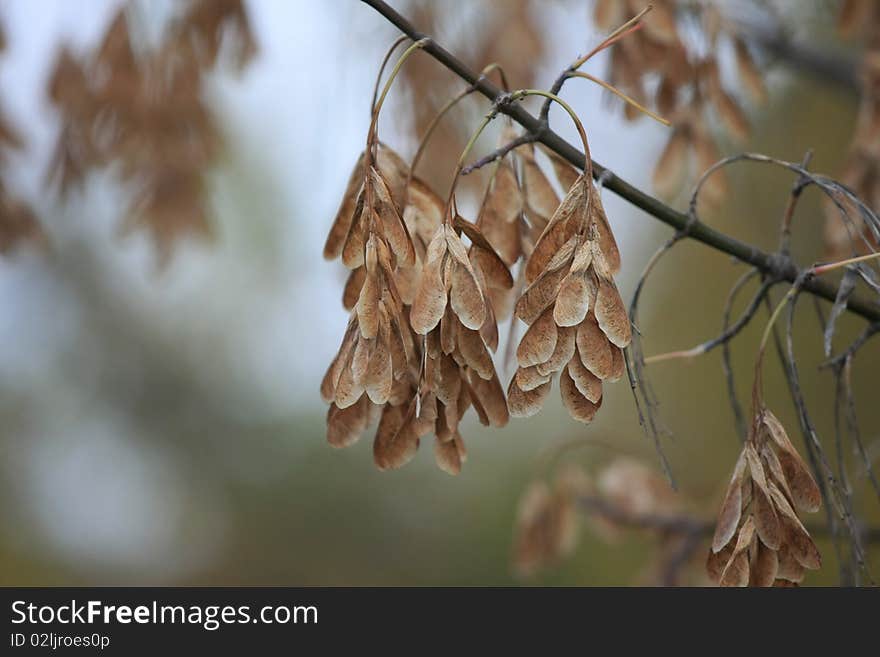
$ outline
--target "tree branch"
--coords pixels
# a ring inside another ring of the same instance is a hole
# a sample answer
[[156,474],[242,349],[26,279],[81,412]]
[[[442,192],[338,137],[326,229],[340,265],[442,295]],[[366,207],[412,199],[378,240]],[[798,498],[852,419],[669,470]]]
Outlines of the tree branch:
[[[646,513],[634,514],[620,508],[607,499],[597,495],[582,495],[578,497],[579,506],[588,514],[597,515],[613,523],[629,529],[656,531],[663,533],[693,535],[710,538],[715,530],[716,520],[685,514],[664,514]],[[866,543],[880,543],[880,527],[866,527],[861,532]],[[821,525],[808,525],[807,530],[811,535],[826,537],[830,533],[828,527]]]
[[790,68],[800,71],[822,82],[834,85],[851,94],[858,94],[861,88],[858,76],[858,63],[851,57],[844,55],[835,55],[817,51],[807,45],[796,43],[780,30],[767,28],[752,24],[740,24],[742,33],[747,35],[747,39]]
[[[620,178],[597,162],[592,162],[594,177],[601,178],[605,187],[655,218],[680,231],[686,232],[687,236],[754,266],[763,272],[794,283],[802,272],[791,259],[762,251],[756,247],[726,235],[699,221],[690,221],[687,215],[672,208]],[[553,131],[518,104],[504,103],[499,110],[509,116],[529,132],[535,135],[539,141],[575,166],[583,170],[585,163],[584,154]],[[493,102],[504,93],[487,80],[482,78],[435,41],[431,40],[422,50],[476,89],[480,93]],[[362,0],[413,40],[425,38],[412,24],[382,0]],[[880,305],[854,294],[847,302],[848,310],[871,321],[880,321]],[[820,279],[811,279],[804,284],[803,290],[833,303],[837,291],[833,283]]]

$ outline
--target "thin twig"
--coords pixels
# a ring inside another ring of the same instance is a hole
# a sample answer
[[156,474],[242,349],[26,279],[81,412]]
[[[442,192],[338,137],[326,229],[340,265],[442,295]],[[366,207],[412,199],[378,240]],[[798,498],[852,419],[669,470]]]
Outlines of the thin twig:
[[[563,70],[554,82],[549,91],[554,94],[559,94],[566,80],[585,63],[600,51],[612,45],[620,38],[631,30],[636,29],[641,18],[653,8],[649,5],[638,14],[616,29],[585,55],[579,57],[570,65]],[[546,101],[540,110],[539,119],[543,124],[548,125],[550,104]]]
[[874,335],[880,332],[880,323],[875,323],[867,326],[859,336],[843,352],[821,364],[819,368],[836,367],[852,356]]
[[624,352],[627,373],[638,415],[640,425],[652,440],[665,472],[671,484],[675,488],[674,477],[661,443],[661,436],[667,432],[660,426],[657,411],[658,403],[650,383],[644,373],[644,359],[640,332],[638,328],[638,314],[639,302],[644,285],[648,277],[662,257],[676,244],[685,237],[685,231],[679,231],[662,245],[650,258],[637,282],[629,308],[629,318],[634,327],[631,343]]
[[842,369],[842,382],[844,390],[846,403],[846,423],[853,440],[855,448],[860,457],[867,476],[879,500],[880,498],[880,483],[874,471],[872,462],[861,438],[861,433],[857,419],[855,400],[852,388],[851,375],[852,358],[851,356],[844,361]]
[[[747,428],[742,408],[737,395],[731,358],[730,341],[725,341],[722,345],[722,366],[728,391],[730,403],[738,435],[741,441],[745,441],[747,434]],[[729,324],[733,304],[739,292],[752,278],[760,273],[757,269],[751,269],[739,278],[728,294],[723,313],[722,331],[726,331]]]
[[[692,535],[709,538],[714,533],[716,523],[715,519],[705,519],[687,514],[630,513],[620,508],[607,499],[597,495],[580,495],[577,502],[585,512],[598,515],[618,525],[632,529],[655,531],[666,533]],[[864,533],[866,541],[871,543],[880,542],[880,528],[869,528]],[[811,535],[826,536],[830,533],[825,525],[807,526],[807,530]]]
[[[790,245],[791,227],[796,207],[804,188],[809,184],[809,178],[803,175],[799,175],[792,188],[786,208],[784,212],[780,230],[780,244],[779,248],[780,252],[786,255],[790,254]],[[812,148],[806,152],[801,164],[802,168],[806,170],[809,165],[813,155]]]
[[768,280],[763,283],[753,297],[748,307],[734,324],[724,329],[721,334],[690,349],[660,354],[645,358],[645,364],[649,364],[679,358],[693,358],[704,354],[719,346],[728,342],[747,326],[756,313],[767,293],[773,286],[773,281]]
[[[855,558],[859,567],[866,575],[872,581],[865,558],[864,550],[861,543],[860,532],[852,511],[831,469],[815,428],[808,413],[800,383],[794,352],[793,336],[794,314],[798,296],[797,292],[790,300],[787,327],[787,378],[800,419],[808,454],[815,454],[817,462],[815,469],[819,481],[824,478],[828,484],[829,498],[835,503],[834,507],[842,519],[850,535]],[[828,500],[824,500],[828,509]]]
[[464,176],[504,157],[511,151],[520,146],[538,141],[538,137],[530,133],[525,133],[497,148],[490,153],[480,158],[462,169],[461,175]]

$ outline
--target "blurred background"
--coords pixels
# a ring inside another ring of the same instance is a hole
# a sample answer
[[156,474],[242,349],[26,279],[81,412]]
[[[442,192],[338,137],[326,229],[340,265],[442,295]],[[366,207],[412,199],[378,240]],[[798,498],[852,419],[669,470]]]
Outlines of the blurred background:
[[[656,537],[639,532],[603,533],[586,524],[574,554],[526,579],[517,577],[510,565],[517,505],[528,484],[546,471],[548,450],[578,439],[562,458],[594,475],[617,456],[635,458],[663,477],[653,446],[641,430],[627,383],[607,386],[602,411],[589,427],[571,421],[554,390],[542,414],[492,431],[468,415],[463,426],[470,458],[457,478],[436,468],[429,443],[400,471],[380,472],[373,465],[370,435],[344,451],[327,446],[319,382],[338,347],[348,319],[340,301],[345,272],[340,263],[323,261],[322,246],[369,126],[369,106],[378,65],[397,33],[375,11],[356,1],[248,0],[219,27],[204,18],[207,48],[196,70],[185,69],[168,99],[152,97],[134,123],[146,132],[111,157],[81,151],[95,139],[71,139],[89,111],[79,76],[110,76],[118,104],[142,99],[127,83],[116,25],[123,14],[135,57],[154,57],[179,24],[187,3],[159,0],[118,1],[4,0],[0,7],[6,49],[0,55],[0,108],[21,145],[3,149],[4,192],[31,211],[39,234],[14,241],[0,258],[0,583],[7,585],[507,585],[511,584],[612,585],[647,583],[658,554]],[[499,60],[514,86],[549,86],[558,72],[607,33],[593,22],[595,3],[581,0],[431,3],[397,0],[391,3],[475,69]],[[751,149],[796,162],[813,148],[812,170],[836,176],[844,169],[859,103],[858,89],[814,76],[760,49],[754,54],[768,91],[764,105],[741,101],[751,130],[738,144],[715,118],[707,123],[723,155]],[[740,447],[717,351],[693,360],[658,363],[648,369],[671,437],[662,444],[678,481],[681,504],[697,517],[712,520]],[[726,292],[746,268],[699,244],[687,242],[663,259],[644,291],[639,326],[647,355],[687,348],[719,333]],[[669,137],[669,129],[646,118],[631,122],[600,87],[572,79],[563,94],[584,120],[595,159],[638,187],[652,189],[652,169]],[[705,222],[746,241],[772,251],[793,176],[745,163],[727,170],[728,194],[703,212]],[[380,123],[381,139],[409,159],[432,112],[464,85],[419,52],[392,90]],[[823,337],[810,299],[803,299],[796,338],[803,388],[826,449],[832,450],[834,380],[820,365]],[[672,231],[606,191],[602,198],[622,251],[621,293],[628,301],[644,263]],[[836,3],[772,2],[793,40],[856,63],[861,43],[841,40],[835,30]],[[446,118],[420,171],[439,190],[445,190],[460,149],[488,105],[471,97]],[[854,364],[853,377],[862,435],[876,466],[880,409],[874,402],[880,351],[870,342]],[[823,257],[824,211],[816,190],[806,191],[795,221],[794,256],[805,264]],[[763,310],[732,346],[740,398],[748,400],[755,349],[768,314]],[[766,400],[803,448],[788,390],[772,350],[766,375]],[[869,522],[880,523],[880,509],[858,460],[847,454],[858,511]],[[198,148],[158,147],[188,111]],[[825,567],[805,583],[835,584],[839,573],[829,542],[822,540]],[[865,326],[859,317],[843,316],[834,347],[847,345]],[[480,176],[468,177],[462,208],[472,215]],[[553,127],[576,144],[577,136],[563,113],[552,110]],[[609,77],[609,52],[603,52],[585,67],[593,75]],[[735,58],[731,44],[717,51],[723,79]],[[699,582],[705,551],[699,549],[689,581]],[[488,153],[498,135],[490,130],[476,150]],[[687,196],[670,200],[684,209]]]

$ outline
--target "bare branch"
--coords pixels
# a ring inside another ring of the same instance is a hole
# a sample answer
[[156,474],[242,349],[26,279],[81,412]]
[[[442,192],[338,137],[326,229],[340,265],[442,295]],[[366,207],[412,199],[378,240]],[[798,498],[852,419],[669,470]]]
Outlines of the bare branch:
[[[730,351],[730,341],[725,341],[722,345],[722,367],[724,372],[731,408],[733,413],[738,435],[742,442],[746,439],[747,427],[741,405],[737,397]],[[722,327],[722,331],[726,331],[729,324],[733,304],[739,292],[752,278],[760,273],[757,269],[750,269],[737,281],[731,289],[724,307]]]
[[534,134],[530,133],[524,133],[524,134],[496,149],[487,155],[479,159],[462,169],[461,174],[463,176],[506,156],[509,152],[522,145],[538,141],[538,137]]

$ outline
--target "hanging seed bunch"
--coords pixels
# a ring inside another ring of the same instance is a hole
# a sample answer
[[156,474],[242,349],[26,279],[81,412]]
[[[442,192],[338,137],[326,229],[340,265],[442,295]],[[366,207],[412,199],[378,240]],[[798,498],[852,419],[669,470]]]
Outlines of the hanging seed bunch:
[[[840,180],[872,208],[880,208],[880,98],[880,4],[863,0],[845,0],[841,5],[838,17],[838,32],[846,39],[862,38],[865,44],[861,64],[861,101],[848,154]],[[826,218],[824,231],[826,255],[829,259],[841,259],[856,253],[865,253],[878,246],[876,233],[866,230],[864,218],[845,198],[840,198],[848,212],[848,222],[841,218],[838,207],[828,200],[825,205]]]
[[529,326],[522,338],[516,352],[518,368],[508,388],[508,403],[512,416],[523,417],[534,415],[540,410],[549,392],[553,376],[560,372],[560,390],[563,402],[572,417],[583,422],[591,422],[601,404],[603,380],[616,381],[624,374],[623,350],[630,343],[631,331],[626,309],[612,278],[620,269],[620,254],[596,189],[586,174],[580,174],[575,180],[543,230],[525,267],[526,287],[515,308],[516,316]]
[[[414,396],[419,364],[419,353],[408,320],[405,303],[411,303],[411,298],[404,299],[397,283],[407,278],[403,271],[414,268],[416,260],[415,247],[401,216],[404,194],[403,186],[409,171],[402,159],[388,147],[376,145],[375,158],[362,154],[355,167],[325,245],[324,254],[329,260],[339,257],[351,271],[343,296],[343,305],[352,312],[340,349],[322,381],[321,396],[331,405],[327,417],[329,443],[337,447],[344,447],[357,441],[374,415],[382,415],[374,450],[380,467],[409,459],[420,430],[415,429]],[[401,433],[397,451],[389,450],[396,432]]]
[[80,58],[63,48],[58,55],[49,86],[49,97],[61,113],[62,127],[49,173],[64,192],[83,180],[91,169],[117,163],[122,181],[136,189],[126,230],[144,226],[151,231],[161,265],[168,261],[174,241],[186,234],[209,238],[212,233],[205,204],[203,173],[219,154],[220,138],[210,109],[203,103],[204,76],[216,67],[223,35],[229,35],[235,47],[228,49],[234,68],[241,69],[254,55],[256,47],[242,0],[196,0],[186,3],[179,18],[171,23],[160,46],[135,50],[126,6],[119,10],[96,51]]
[[[553,214],[559,206],[560,201],[551,183],[537,162],[533,144],[526,144],[512,151],[499,160],[489,182],[478,217],[477,225],[506,265],[511,270],[530,255]],[[516,298],[521,291],[518,286],[497,288],[490,285],[489,293],[497,318],[502,321],[511,315]],[[570,188],[577,176],[577,172],[552,151],[546,150],[546,154],[550,160],[564,189]],[[518,136],[516,130],[509,124],[501,131],[500,144],[506,144]]]
[[801,582],[807,569],[814,570],[821,566],[821,554],[800,519],[799,513],[817,511],[820,505],[820,492],[811,474],[791,442],[783,426],[770,410],[763,406],[754,418],[744,447],[739,457],[721,508],[706,568],[711,579],[723,586],[772,586]]
[[[42,241],[44,237],[40,226],[28,205],[11,195],[4,184],[2,175],[0,177],[0,253],[6,253],[10,251],[20,242],[24,240],[32,240]],[[19,134],[8,121],[0,108],[0,175],[3,171],[7,164],[7,152],[22,148],[23,142]],[[0,54],[5,50],[6,42],[4,30],[0,24]]]
[[[464,447],[457,425],[468,408],[473,405],[483,425],[501,427],[508,422],[508,413],[502,387],[490,352],[497,347],[498,335],[497,322],[489,293],[490,286],[496,289],[509,289],[513,283],[509,270],[479,229],[456,214],[453,205],[442,224],[438,227],[428,246],[418,288],[411,308],[410,321],[413,330],[424,338],[424,366],[420,380],[421,412],[435,418],[436,456],[443,469],[458,470],[452,451],[453,445],[460,458],[464,455]],[[464,245],[459,233],[464,233],[471,241],[470,249]],[[450,459],[446,467],[441,462]]]
[[[477,217],[477,226],[507,267],[511,270],[530,249],[528,237],[529,227],[523,214],[524,201],[514,155],[510,153],[498,161],[493,171]],[[502,320],[510,315],[517,290],[512,286],[499,288],[490,286],[488,293],[497,319]],[[500,144],[506,143],[516,137],[513,127],[508,125],[502,131]]]
[[522,577],[528,577],[543,569],[554,565],[573,553],[577,545],[580,528],[580,517],[578,509],[578,498],[591,490],[591,484],[585,473],[574,465],[568,465],[555,474],[551,482],[536,479],[526,489],[519,502],[514,530],[513,553],[512,561],[515,573]]
[[[341,348],[322,383],[322,395],[331,405],[328,415],[328,441],[337,447],[355,443],[375,415],[381,416],[373,445],[374,459],[380,469],[401,467],[413,457],[422,437],[434,432],[437,464],[448,473],[458,473],[467,453],[458,426],[466,411],[473,405],[482,423],[499,427],[507,423],[508,415],[503,393],[489,349],[497,347],[497,326],[487,290],[490,280],[495,287],[512,286],[509,270],[477,227],[456,214],[454,202],[444,204],[426,184],[412,175],[408,166],[373,134],[381,100],[375,109],[368,147],[355,169],[325,247],[325,257],[339,257],[351,271],[343,303],[354,308]],[[471,240],[468,248],[461,238],[462,231]],[[399,65],[419,43],[402,56]]]
[[652,571],[666,572],[665,566],[678,555],[680,562],[674,570],[688,568],[691,559],[681,559],[682,537],[674,531],[663,530],[662,520],[668,521],[667,527],[677,523],[682,527],[689,517],[682,514],[682,499],[661,475],[637,460],[620,456],[605,464],[593,475],[589,475],[576,464],[568,463],[559,467],[549,478],[539,477],[529,484],[520,499],[515,527],[512,564],[516,575],[527,577],[553,566],[572,554],[576,550],[583,525],[606,544],[617,544],[627,532],[638,531],[657,536],[656,554],[642,580],[652,583],[668,583]]
[[682,512],[682,497],[672,489],[667,479],[644,463],[631,457],[617,457],[601,468],[596,477],[594,494],[606,502],[614,512],[613,516],[594,513],[590,515],[591,524],[595,532],[608,543],[617,542],[628,528],[637,527],[642,519],[648,517],[672,517]]
[[[557,372],[564,403],[574,418],[589,423],[601,404],[603,380],[618,380],[624,372],[623,350],[632,339],[628,315],[612,278],[620,269],[620,255],[592,177],[587,138],[581,122],[570,106],[551,92],[523,89],[508,94],[507,103],[537,94],[561,105],[577,126],[588,159],[582,175],[557,158],[550,157],[558,178],[568,191],[561,203],[536,161],[532,144],[499,155],[475,224],[458,214],[455,192],[471,147],[500,110],[494,106],[462,151],[445,204],[413,171],[438,120],[470,90],[455,97],[431,120],[410,168],[377,138],[377,123],[382,104],[404,61],[426,42],[424,38],[404,51],[372,106],[367,146],[352,175],[323,251],[327,258],[340,257],[350,271],[342,302],[353,311],[343,342],[322,383],[322,395],[329,404],[328,439],[338,447],[354,443],[381,408],[381,417],[374,443],[374,460],[380,469],[400,467],[412,458],[422,437],[434,432],[437,465],[456,474],[467,455],[458,425],[471,406],[483,425],[503,427],[511,415],[525,417],[539,412]],[[491,354],[499,347],[498,318],[508,313],[516,293],[510,268],[527,257],[521,272],[526,288],[515,304],[515,315],[529,326],[517,349],[518,368],[505,396]],[[502,141],[513,138],[510,127],[502,132]]]
[[[716,5],[704,3],[690,3],[683,9],[673,0],[660,0],[651,3],[653,8],[639,29],[620,41],[610,52],[610,81],[642,105],[653,106],[672,121],[674,129],[654,169],[653,183],[658,192],[668,198],[678,194],[688,180],[692,180],[719,159],[718,148],[706,121],[711,116],[717,118],[725,134],[739,142],[745,141],[750,132],[749,122],[739,103],[722,84],[716,55],[723,40],[733,45],[739,81],[755,104],[764,104],[767,94],[762,75],[747,45],[738,34],[737,27],[727,20]],[[608,29],[647,4],[639,0],[597,0],[592,18],[599,28]],[[698,52],[687,45],[680,32],[676,12],[685,10],[700,21],[707,46]],[[708,200],[720,200],[728,190],[724,176],[720,172],[707,181],[706,191]],[[627,119],[633,120],[642,114],[632,105],[625,105],[624,110]],[[648,79],[660,77],[652,98],[648,98]]]

